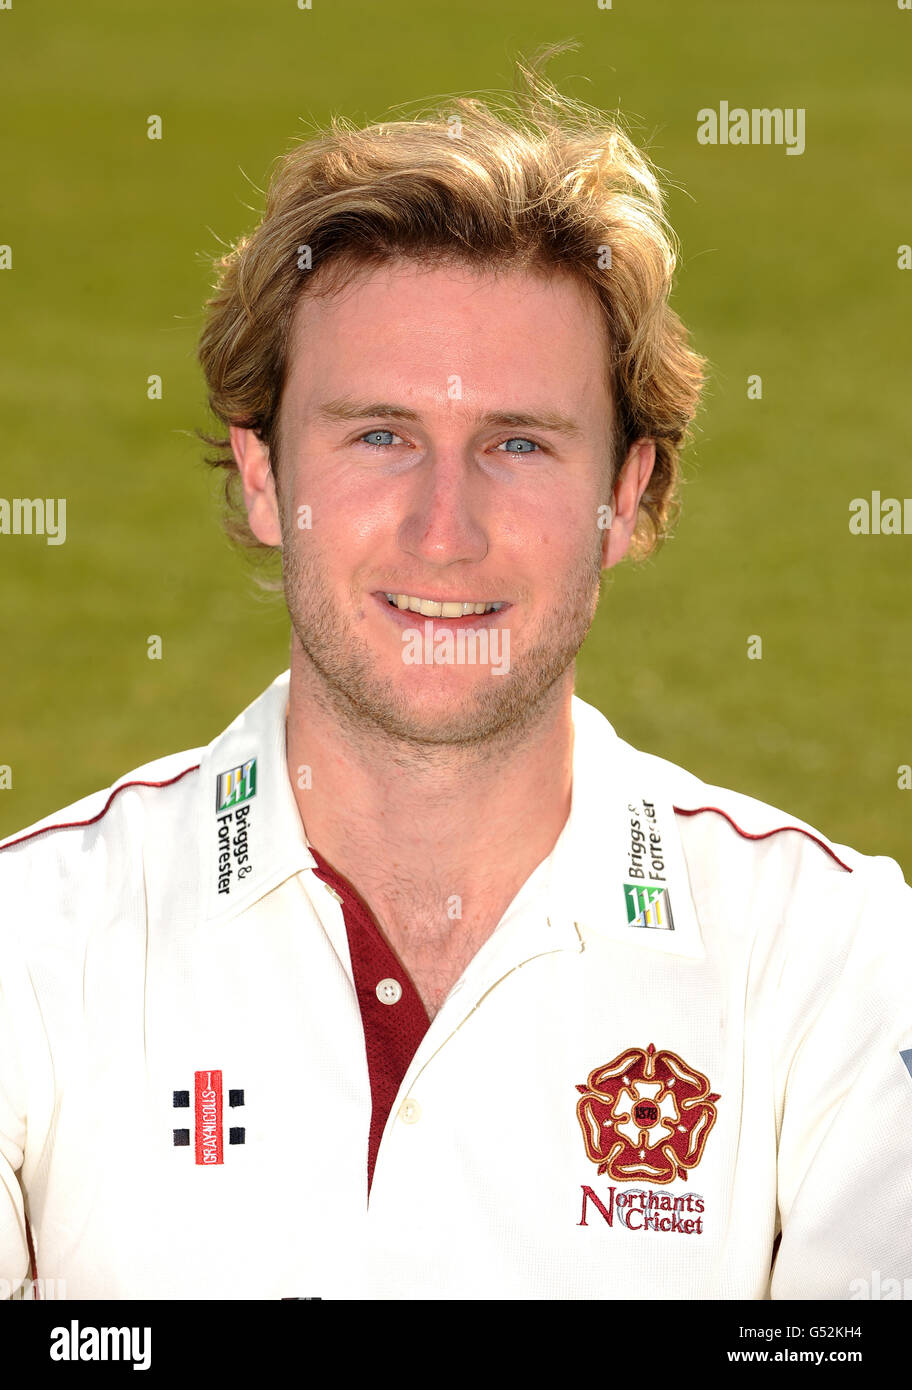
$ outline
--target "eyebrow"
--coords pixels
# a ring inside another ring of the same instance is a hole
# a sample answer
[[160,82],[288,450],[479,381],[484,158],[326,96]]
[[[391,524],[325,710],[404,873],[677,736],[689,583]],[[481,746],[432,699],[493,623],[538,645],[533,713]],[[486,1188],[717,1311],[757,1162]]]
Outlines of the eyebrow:
[[[578,423],[557,411],[548,410],[541,412],[506,411],[491,411],[475,417],[474,423],[481,427],[501,427],[538,429],[574,438],[583,437],[584,431]],[[412,421],[420,421],[419,413],[403,406],[387,402],[365,402],[346,397],[341,397],[325,402],[314,409],[313,416],[316,420],[335,421],[351,421],[379,417]]]

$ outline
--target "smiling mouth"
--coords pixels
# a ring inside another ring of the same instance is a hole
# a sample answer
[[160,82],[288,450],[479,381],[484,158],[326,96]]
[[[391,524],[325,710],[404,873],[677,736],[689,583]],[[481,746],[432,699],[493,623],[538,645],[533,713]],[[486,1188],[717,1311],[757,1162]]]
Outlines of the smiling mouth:
[[471,616],[483,616],[498,612],[510,605],[503,601],[478,601],[466,599],[455,599],[439,600],[386,591],[381,594],[387,605],[403,613],[407,612],[427,617],[440,617],[451,620]]

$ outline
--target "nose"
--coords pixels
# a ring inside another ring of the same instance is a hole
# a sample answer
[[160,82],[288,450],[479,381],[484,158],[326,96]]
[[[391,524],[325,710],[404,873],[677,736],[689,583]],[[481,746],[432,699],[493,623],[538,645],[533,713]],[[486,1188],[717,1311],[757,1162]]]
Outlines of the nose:
[[407,495],[406,512],[399,526],[398,537],[400,548],[415,559],[431,567],[442,567],[460,563],[479,564],[489,553],[489,538],[486,525],[485,481],[472,464],[454,449],[429,454],[414,475],[413,488]]

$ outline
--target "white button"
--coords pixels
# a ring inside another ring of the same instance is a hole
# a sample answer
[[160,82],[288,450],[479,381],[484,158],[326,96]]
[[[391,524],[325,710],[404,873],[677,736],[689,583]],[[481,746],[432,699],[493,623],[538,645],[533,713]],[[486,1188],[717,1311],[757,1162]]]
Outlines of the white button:
[[404,1123],[411,1124],[416,1123],[420,1118],[420,1107],[415,1099],[409,1098],[402,1103],[399,1109],[399,1116]]
[[402,995],[402,986],[398,981],[392,978],[385,978],[376,985],[376,996],[383,1004],[392,1005],[398,1002]]

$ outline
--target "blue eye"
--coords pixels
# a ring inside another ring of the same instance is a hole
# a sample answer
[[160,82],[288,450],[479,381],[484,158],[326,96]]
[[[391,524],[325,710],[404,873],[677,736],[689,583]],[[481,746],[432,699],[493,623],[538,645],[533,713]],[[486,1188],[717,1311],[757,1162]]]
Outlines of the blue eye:
[[[392,441],[397,440],[402,443],[401,437],[389,430],[379,428],[367,432],[358,438],[358,442],[363,442],[372,448],[386,449],[392,446]],[[495,447],[500,451],[523,454],[527,454],[533,451],[541,452],[541,446],[535,442],[523,437],[511,437]],[[521,446],[525,445],[529,448],[509,447],[517,445]]]
[[388,436],[391,440],[400,438],[391,431],[382,429],[376,429],[363,434],[358,442],[371,440],[371,447],[386,447],[378,443],[371,436]]
[[505,451],[514,453],[527,452],[523,450],[507,448],[504,447],[514,444],[529,444],[535,449],[540,449],[539,445],[533,441],[520,437],[512,437],[498,446],[498,449],[505,449]]

